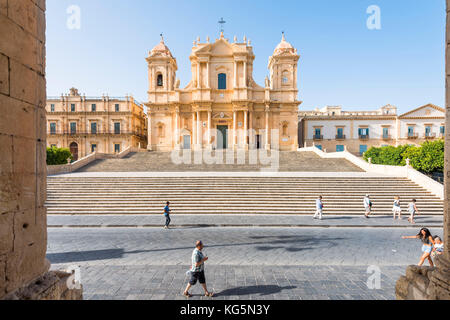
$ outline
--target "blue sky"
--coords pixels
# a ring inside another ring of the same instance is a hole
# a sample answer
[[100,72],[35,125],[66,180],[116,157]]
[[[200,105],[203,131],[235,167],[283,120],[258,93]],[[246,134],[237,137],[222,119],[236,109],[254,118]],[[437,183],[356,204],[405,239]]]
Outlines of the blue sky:
[[[160,40],[159,34],[163,32],[167,44],[177,59],[179,69],[177,74],[183,88],[189,81],[191,76],[189,58],[193,40],[199,36],[204,43],[207,35],[216,40],[219,32],[218,20],[222,17],[226,20],[225,35],[231,41],[235,35],[241,40],[245,34],[251,40],[256,58],[254,62],[254,80],[262,86],[267,72],[267,61],[281,38],[281,31],[285,31],[287,40],[300,52],[299,71],[299,99],[303,101],[301,108],[307,110],[328,105],[341,105],[348,110],[371,110],[389,103],[397,106],[401,113],[427,103],[433,103],[444,107],[444,80],[445,0],[296,0],[274,1],[229,0],[225,1],[207,0],[176,1],[166,0],[47,0],[47,95],[59,95],[74,86],[87,95],[96,96],[106,92],[111,96],[122,96],[131,92],[138,101],[145,101],[148,84],[145,56]],[[365,26],[369,15],[365,12],[371,4],[381,8],[381,30],[370,30]],[[81,10],[81,29],[72,31],[65,25],[70,15],[66,11],[70,5],[77,5]]]

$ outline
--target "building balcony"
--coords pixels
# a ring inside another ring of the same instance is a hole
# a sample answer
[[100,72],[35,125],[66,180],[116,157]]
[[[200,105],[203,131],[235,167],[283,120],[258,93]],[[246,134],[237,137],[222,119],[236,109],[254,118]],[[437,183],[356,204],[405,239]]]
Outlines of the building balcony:
[[412,134],[408,134],[407,139],[418,139],[418,134],[414,134],[416,133]]
[[359,135],[359,139],[362,140],[369,140],[369,135]]
[[137,131],[130,131],[110,132],[100,132],[98,131],[94,133],[95,132],[75,131],[57,131],[55,132],[48,132],[48,135],[55,136],[62,136],[66,135],[73,136],[94,136],[121,135],[134,135],[143,138],[146,136],[142,133]]
[[425,133],[425,139],[432,139],[436,138],[436,134],[434,133]]
[[382,138],[384,140],[391,140],[392,138],[392,136],[390,135],[383,135]]
[[313,135],[313,140],[318,141],[323,140],[323,135]]
[[336,135],[336,138],[334,139],[339,140],[345,140],[346,139],[346,135]]

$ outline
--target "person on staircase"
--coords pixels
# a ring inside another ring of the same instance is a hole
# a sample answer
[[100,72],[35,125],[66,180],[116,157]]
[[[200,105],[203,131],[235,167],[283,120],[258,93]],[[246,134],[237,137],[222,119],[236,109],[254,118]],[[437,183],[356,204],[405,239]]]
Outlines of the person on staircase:
[[366,194],[363,201],[364,202],[365,212],[365,218],[369,218],[370,213],[371,215],[372,206],[372,202],[371,202],[369,194]]
[[320,221],[321,220],[322,220],[323,207],[322,196],[319,196],[316,200],[316,211],[313,217],[313,219],[317,219],[315,218],[318,217]]

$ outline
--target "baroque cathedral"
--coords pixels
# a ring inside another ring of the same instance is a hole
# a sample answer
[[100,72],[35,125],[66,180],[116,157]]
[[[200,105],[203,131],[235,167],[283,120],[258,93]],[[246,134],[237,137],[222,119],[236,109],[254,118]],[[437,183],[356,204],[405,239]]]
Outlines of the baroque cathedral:
[[147,106],[148,110],[148,150],[169,151],[183,149],[199,150],[242,149],[259,149],[289,151],[298,150],[298,107],[302,102],[297,100],[298,92],[298,84],[297,72],[299,55],[296,49],[286,41],[284,35],[267,63],[271,75],[265,79],[264,87],[259,85],[253,80],[253,64],[255,57],[250,41],[245,38],[243,42],[238,42],[235,36],[231,43],[221,31],[220,37],[213,42],[208,37],[205,43],[200,43],[200,39],[194,42],[190,57],[192,77],[186,88],[180,88],[180,81],[176,78],[177,62],[161,36],[161,42],[151,50],[147,59],[149,85]]

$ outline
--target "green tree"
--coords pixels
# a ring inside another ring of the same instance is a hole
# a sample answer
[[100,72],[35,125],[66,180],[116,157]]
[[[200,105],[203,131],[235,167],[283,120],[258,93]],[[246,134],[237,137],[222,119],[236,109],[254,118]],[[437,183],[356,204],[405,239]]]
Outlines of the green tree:
[[73,157],[69,149],[65,148],[58,148],[54,146],[52,147],[47,147],[47,160],[46,158],[47,165],[56,165],[67,164],[67,159],[69,158],[73,161]]

